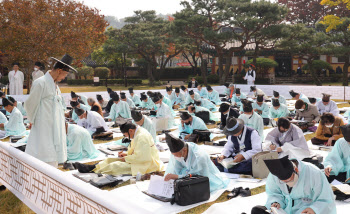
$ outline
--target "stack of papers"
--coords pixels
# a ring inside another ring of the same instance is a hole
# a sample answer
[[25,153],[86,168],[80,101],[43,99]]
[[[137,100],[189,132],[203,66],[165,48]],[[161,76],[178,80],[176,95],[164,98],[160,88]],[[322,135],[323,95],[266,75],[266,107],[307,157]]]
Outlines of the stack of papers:
[[150,183],[148,188],[147,193],[153,195],[162,197],[167,198],[172,198],[172,197],[174,193],[174,180],[166,181],[164,181],[164,177],[163,177],[156,175],[151,175]]
[[223,159],[221,163],[220,163],[224,168],[229,169],[236,165],[237,164],[239,164],[234,162],[233,163],[233,159],[232,157],[230,158]]

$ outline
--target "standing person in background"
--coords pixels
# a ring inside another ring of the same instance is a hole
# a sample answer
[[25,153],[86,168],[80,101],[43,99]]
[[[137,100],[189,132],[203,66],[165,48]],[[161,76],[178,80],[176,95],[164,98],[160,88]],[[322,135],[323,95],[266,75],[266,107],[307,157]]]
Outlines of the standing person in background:
[[194,77],[193,76],[191,80],[188,84],[188,88],[197,88],[198,84],[199,85],[197,81],[196,81]]
[[64,113],[60,89],[58,88],[57,83],[65,79],[68,73],[69,69],[71,69],[77,72],[74,68],[70,66],[73,60],[74,59],[67,54],[60,60],[52,57],[56,62],[53,67],[53,70],[46,72],[43,78],[40,78],[35,81],[31,89],[31,93],[26,101],[25,108],[28,118],[32,125],[25,152],[34,157],[55,167],[67,160],[67,148]]
[[43,76],[44,76],[43,70],[42,72],[41,70],[42,64],[39,62],[35,62],[34,69],[34,71],[32,73],[33,82],[37,79]]
[[10,95],[23,95],[23,88],[24,76],[22,72],[20,71],[19,70],[19,63],[13,63],[13,70],[9,72],[8,76],[9,82]]
[[255,70],[252,70],[256,67],[252,64],[251,65],[250,63],[249,68],[243,79],[246,80],[247,80],[247,84],[249,85],[253,85],[255,84],[256,74]]

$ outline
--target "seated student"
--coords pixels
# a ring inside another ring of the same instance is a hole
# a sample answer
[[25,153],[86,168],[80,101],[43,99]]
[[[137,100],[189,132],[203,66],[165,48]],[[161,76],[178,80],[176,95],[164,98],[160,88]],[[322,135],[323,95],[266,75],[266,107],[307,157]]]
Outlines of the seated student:
[[[6,123],[8,121],[6,116],[0,111],[0,125],[2,123]],[[2,100],[1,97],[0,100]]]
[[156,131],[155,126],[150,118],[144,115],[142,115],[141,111],[137,110],[131,110],[132,119],[133,119],[135,123],[141,127],[142,127],[148,131],[152,136],[155,142],[156,142]]
[[179,87],[182,89],[180,90],[182,90],[185,97],[185,101],[186,100],[188,95],[189,95],[189,90],[183,85]]
[[224,95],[229,96],[230,94],[230,88],[229,87],[230,83],[225,83],[224,86],[225,86],[225,90]]
[[255,112],[253,110],[252,103],[251,101],[247,101],[243,103],[243,114],[240,115],[239,118],[240,119],[244,121],[244,125],[251,128],[256,130],[261,138],[262,143],[264,140],[264,125],[263,118]]
[[[9,96],[8,99],[8,100],[12,102],[17,109],[21,112],[23,116],[26,116],[27,114],[25,110],[23,104],[24,106],[24,103],[16,101],[13,97]],[[9,116],[10,114],[9,112],[5,112],[7,113],[5,114]]]
[[174,104],[172,105],[179,106],[179,108],[184,108],[185,106],[185,98],[184,94],[180,93],[180,88],[176,87],[175,89],[175,93],[172,98],[172,102]]
[[[224,133],[227,137],[227,141],[228,140],[223,149],[221,155],[215,162],[215,164],[221,172],[227,172],[232,173],[252,175],[252,156],[262,151],[262,142],[260,137],[257,131],[249,127],[245,126],[243,120],[234,118],[230,118],[227,120],[227,124],[224,129]],[[228,169],[225,168],[221,165],[222,159],[233,157],[235,163],[239,163]]]
[[173,111],[172,107],[172,103],[170,99],[164,96],[159,92],[154,93],[162,100],[162,103],[167,105],[171,110],[174,116],[177,114]]
[[288,117],[290,113],[287,106],[283,104],[280,104],[278,99],[272,99],[272,106],[274,107],[271,107],[269,112],[269,116],[271,119],[275,118]]
[[269,113],[270,108],[264,101],[263,95],[258,95],[256,101],[252,105],[254,112],[255,112],[260,115],[263,119],[264,126],[265,125],[269,125],[270,122]]
[[91,135],[95,133],[97,128],[103,127],[106,132],[110,130],[109,129],[104,119],[101,115],[96,112],[92,111],[86,111],[82,109],[76,108],[74,110],[75,112],[78,116],[80,120],[85,120],[80,124],[81,123],[77,124],[84,127],[89,131],[90,135]]
[[95,165],[80,164],[76,161],[75,166],[80,173],[85,173],[92,172],[103,174],[108,174],[116,176],[126,174],[130,174],[135,177],[138,173],[145,174],[153,172],[158,172],[164,170],[164,166],[162,161],[160,160],[158,151],[154,141],[150,133],[145,129],[130,122],[128,122],[120,126],[120,129],[124,136],[125,137],[130,139],[131,141],[128,147],[128,150],[126,154],[122,152],[119,153],[119,157],[113,158],[108,158]]
[[77,101],[85,105],[87,105],[87,97],[82,95],[77,95],[75,92],[71,91],[71,98],[73,101]]
[[188,84],[188,88],[197,88],[198,84],[199,85],[197,81],[196,81],[194,77],[193,76],[191,80]]
[[194,104],[195,100],[199,100],[201,99],[200,95],[192,90],[190,92],[189,90],[189,95],[187,97],[185,103],[186,106],[192,104]]
[[104,111],[108,103],[108,101],[104,100],[102,96],[102,95],[97,94],[96,97],[96,98],[98,102],[102,108]]
[[[325,169],[325,174],[328,178],[328,180],[330,183],[335,179],[341,182],[345,182],[349,177],[350,179],[350,124],[347,124],[349,125],[339,127],[344,134],[344,138],[340,138],[335,144],[333,149],[332,150],[325,159],[324,163]],[[350,180],[346,182],[349,184]]]
[[141,101],[139,95],[135,94],[133,88],[129,88],[128,91],[129,89],[130,98],[132,102],[133,102],[136,107],[139,107],[141,105]]
[[228,96],[229,100],[233,100],[232,99],[235,94],[235,88],[233,83],[232,82],[229,86],[229,92]]
[[300,99],[309,104],[310,104],[310,102],[307,96],[301,93],[294,92],[292,89],[290,92],[289,90],[289,94],[292,96],[293,100],[298,100]]
[[283,157],[289,155],[290,158],[297,158],[301,160],[305,158],[310,158],[310,151],[308,147],[307,143],[302,130],[298,127],[290,122],[287,118],[281,117],[277,123],[277,127],[267,134],[265,142],[270,140],[271,144],[269,147],[269,150],[275,150],[279,153],[279,157]]
[[216,105],[220,105],[222,102],[219,96],[219,94],[216,90],[212,89],[212,87],[208,85],[206,88],[207,88],[208,94],[208,99]]
[[202,98],[208,99],[208,92],[206,88],[203,88],[203,85],[198,85],[197,90],[198,88],[198,93],[201,97]]
[[242,103],[241,101],[242,99],[246,99],[247,98],[246,94],[242,93],[241,92],[240,88],[236,88],[236,93],[235,91],[236,95],[231,100],[232,105],[239,107],[241,107]]
[[[181,125],[179,125],[179,130],[180,138],[186,140],[190,137],[193,132],[193,130],[208,130],[208,129],[203,120],[195,116],[191,116],[187,111],[182,111],[180,116],[181,120]],[[211,138],[212,140],[212,136],[211,134]]]
[[330,100],[331,95],[323,93],[323,97],[322,100],[317,102],[316,105],[321,116],[324,113],[331,113],[335,116],[339,116],[340,111],[336,103],[332,100]]
[[196,105],[194,106],[199,106],[204,107],[208,109],[212,112],[218,111],[217,110],[217,109],[216,105],[207,99],[201,98],[203,99],[197,100],[195,100],[194,104]]
[[320,118],[320,116],[316,106],[306,103],[302,100],[301,99],[297,100],[295,104],[296,114],[294,119],[297,120],[303,120],[309,122],[309,124],[314,125],[319,122]]
[[149,96],[147,96],[144,92],[142,93],[141,94],[141,99],[140,97],[141,103],[140,107],[143,109],[151,110],[155,108],[155,104],[154,103]]
[[266,193],[268,197],[265,206],[255,206],[250,213],[255,214],[260,214],[271,213],[266,210],[270,210],[273,207],[284,210],[285,213],[318,214],[336,214],[336,206],[332,189],[328,183],[327,180],[322,171],[310,164],[299,160],[289,160],[287,156],[280,159],[264,160],[265,163],[270,172],[266,182]]
[[135,108],[135,104],[134,103],[131,99],[127,98],[125,93],[123,92],[121,92],[120,95],[120,99],[125,102],[129,105],[129,108]]
[[237,109],[236,109],[228,103],[222,103],[220,106],[219,111],[221,114],[221,120],[220,129],[222,129],[226,126],[228,118],[232,117],[237,118],[240,116],[240,115]]
[[155,104],[157,109],[156,112],[156,117],[163,118],[168,118],[168,125],[167,129],[168,129],[172,128],[175,124],[174,121],[174,117],[171,111],[171,108],[167,105],[163,103],[160,97],[156,96],[155,95],[152,99]]
[[170,134],[166,134],[166,143],[168,144],[170,152],[172,153],[170,157],[169,163],[165,172],[165,181],[174,180],[184,177],[191,174],[205,176],[209,178],[210,192],[226,188],[230,181],[222,177],[220,173],[211,160],[208,154],[198,146],[196,144],[189,142],[185,143],[182,139],[177,138]]
[[331,113],[325,113],[321,116],[321,120],[319,125],[317,128],[315,137],[311,139],[312,144],[316,145],[320,145],[333,146],[338,139],[342,138],[344,133],[343,134],[341,130],[339,127],[344,125],[342,118],[333,116]]
[[168,87],[167,85],[166,87],[166,92],[165,97],[166,97],[171,100],[172,100],[174,95],[174,91],[172,90],[172,86]]
[[250,92],[253,92],[254,93],[254,97],[256,98],[259,96],[257,95],[262,95],[263,97],[263,99],[267,100],[268,98],[268,96],[260,89],[255,86],[251,86],[250,88]]
[[9,120],[4,123],[0,123],[0,128],[2,128],[5,130],[0,130],[0,138],[7,136],[16,135],[14,136],[22,135],[27,131],[23,122],[23,116],[21,112],[16,108],[12,102],[5,98],[3,98],[2,101],[3,107],[4,107],[6,111],[10,113]]
[[109,100],[105,109],[106,112],[109,113],[113,104],[114,104],[112,97],[116,95],[117,93],[113,91],[109,88],[107,88],[108,93],[110,97],[110,100]]
[[219,119],[208,109],[204,107],[192,105],[190,105],[189,107],[188,105],[188,110],[191,115],[195,115],[195,113],[202,112],[208,112],[210,122],[211,121],[219,121]]
[[96,100],[92,98],[88,98],[87,103],[88,101],[88,105],[91,107],[91,111],[93,111],[97,112],[102,116],[103,116],[103,112],[101,107],[98,102],[94,101]]
[[66,137],[67,143],[67,159],[70,161],[77,161],[81,160],[85,158],[93,159],[98,157],[100,155],[100,151],[97,150],[94,146],[90,133],[84,128],[80,126],[66,123],[66,129],[67,139]]
[[316,107],[317,101],[318,103],[317,98],[312,97],[308,97],[310,104],[315,105]]
[[70,122],[74,122],[74,123],[78,124],[79,120],[79,118],[77,114],[75,113],[74,109],[78,108],[81,109],[86,110],[84,111],[89,111],[91,109],[90,106],[85,105],[78,102],[79,101],[73,101],[73,99],[70,103],[71,107],[73,108],[72,113],[72,118],[71,116]]
[[285,97],[279,94],[279,92],[275,91],[273,91],[273,95],[275,99],[278,99],[280,104],[288,105],[287,104]]
[[117,94],[113,96],[112,99],[114,103],[112,106],[110,113],[108,117],[108,121],[117,121],[115,120],[119,117],[121,117],[126,119],[131,118],[131,114],[129,105],[125,102],[121,100],[120,99],[118,94]]

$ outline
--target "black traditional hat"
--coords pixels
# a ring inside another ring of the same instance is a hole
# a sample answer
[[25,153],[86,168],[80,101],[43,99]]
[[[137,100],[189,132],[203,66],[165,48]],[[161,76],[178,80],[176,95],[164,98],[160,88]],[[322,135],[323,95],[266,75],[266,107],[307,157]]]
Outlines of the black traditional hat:
[[67,54],[66,54],[61,58],[63,59],[59,60],[56,58],[52,57],[50,58],[56,61],[56,62],[54,66],[55,68],[58,64],[59,68],[65,69],[63,68],[66,68],[70,69],[76,72],[77,73],[79,72],[74,68],[71,66],[71,64],[73,60],[73,58]]
[[85,110],[84,110],[80,108],[75,108],[74,110],[77,115],[80,116],[85,113]]
[[207,91],[209,91],[213,90],[211,86],[209,85],[207,86],[206,87]]
[[280,96],[279,92],[275,91],[273,91],[273,96],[275,97],[279,97]]
[[251,86],[250,89],[251,93],[252,92],[256,90],[256,86]]
[[175,93],[180,93],[180,88],[178,87],[175,88]]
[[272,99],[272,105],[275,107],[281,106],[280,105],[279,99]]
[[172,86],[168,87],[169,86],[166,86],[166,90],[167,92],[172,91]]
[[132,118],[135,122],[140,122],[138,121],[142,120],[143,116],[141,112],[142,111],[137,110],[133,110],[135,109],[131,110],[131,114]]
[[70,104],[72,108],[73,108],[77,107],[80,103],[77,101],[70,101]]
[[166,136],[166,142],[168,145],[169,149],[171,153],[176,153],[182,150],[185,146],[185,142],[182,140],[178,138],[173,136],[172,134],[167,133],[165,134]]
[[111,98],[112,98],[112,101],[119,101],[120,99],[119,95],[116,93],[115,92]]
[[153,96],[152,99],[153,102],[155,103],[159,101],[161,99],[157,96]]
[[157,92],[155,93],[156,95],[157,96],[161,99],[164,97],[160,92]]
[[130,88],[128,89],[130,94],[134,93],[134,92],[133,88]]
[[187,120],[192,116],[186,111],[180,111],[180,116],[181,120]]
[[316,103],[317,99],[313,97],[308,97],[309,102],[312,104],[312,103]]
[[241,94],[240,88],[236,88],[235,93],[237,94]]
[[186,89],[186,87],[182,85],[181,88],[181,90],[185,91]]
[[7,99],[13,103],[15,103],[17,101],[11,96],[10,95]]
[[282,158],[278,159],[276,159],[264,160],[265,163],[271,174],[272,174],[279,178],[279,180],[285,180],[289,179],[292,175],[294,171],[294,167],[292,163],[288,158],[288,155]]
[[194,100],[194,104],[197,106],[201,106],[201,100]]
[[194,91],[192,89],[190,92],[189,90],[189,95],[194,95]]
[[141,93],[140,101],[141,100],[142,101],[147,99],[147,95],[145,93]]
[[247,100],[243,103],[243,112],[252,112],[253,111],[252,102]]
[[6,98],[3,98],[2,101],[2,105],[5,107],[9,105],[13,106],[14,105],[13,102],[12,102]]
[[264,95],[258,95],[257,98],[257,102],[263,102],[264,100]]
[[293,91],[295,90],[291,90],[290,92],[289,90],[289,93],[293,98],[297,95],[299,94],[296,92]]
[[350,142],[350,124],[346,124],[348,125],[340,126],[340,128],[345,140],[348,142]]
[[149,97],[153,97],[155,94],[155,93],[151,91],[147,91],[146,93]]
[[120,93],[120,98],[122,99],[126,99],[126,94],[123,92]]
[[322,93],[323,96],[322,101],[325,102],[329,102],[330,100],[331,95],[329,94]]
[[238,133],[244,128],[244,121],[240,119],[237,119],[233,117],[230,117],[227,119],[226,126],[224,129],[224,134],[228,136],[237,134]]
[[107,91],[109,94],[114,91],[110,88],[107,88]]
[[224,85],[227,89],[229,87],[230,83],[225,83]]
[[71,91],[71,98],[75,98],[79,96],[75,93],[76,92]]
[[228,109],[229,111],[230,106],[231,105],[227,103],[223,103],[220,105],[219,112],[223,113],[227,111]]
[[40,67],[42,66],[42,63],[40,62],[35,62],[34,65]]
[[125,123],[120,126],[120,131],[123,133],[129,133],[127,132],[131,129],[135,129],[136,128],[135,124],[134,124],[129,121]]
[[96,97],[98,101],[104,100],[103,99],[103,97],[101,95],[97,94]]

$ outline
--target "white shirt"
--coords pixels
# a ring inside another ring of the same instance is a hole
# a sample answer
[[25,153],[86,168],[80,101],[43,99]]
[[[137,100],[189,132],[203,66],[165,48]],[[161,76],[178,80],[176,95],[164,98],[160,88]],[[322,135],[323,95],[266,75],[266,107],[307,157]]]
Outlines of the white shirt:
[[[251,132],[251,141],[252,149],[244,152],[245,151],[239,151],[241,152],[238,154],[242,154],[244,156],[245,160],[247,160],[251,159],[253,155],[257,154],[257,153],[262,151],[262,142],[260,137],[257,131],[256,130],[253,130],[252,134]],[[221,154],[226,157],[228,157],[232,155],[234,151],[234,145],[232,141],[231,140],[231,136],[228,136],[228,140],[224,147],[224,148]],[[243,132],[241,140],[242,144],[244,144],[245,135],[245,133],[248,127],[244,126],[244,132]],[[240,142],[239,138],[238,141]]]
[[318,102],[317,101],[316,105],[320,114],[321,115],[326,112],[331,113],[335,116],[339,116],[339,110],[337,104],[332,100],[331,99],[329,103],[327,103],[329,104],[325,106],[322,101],[322,100]]

